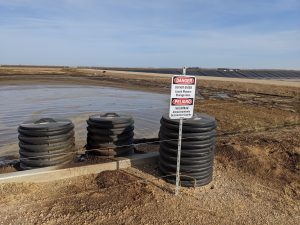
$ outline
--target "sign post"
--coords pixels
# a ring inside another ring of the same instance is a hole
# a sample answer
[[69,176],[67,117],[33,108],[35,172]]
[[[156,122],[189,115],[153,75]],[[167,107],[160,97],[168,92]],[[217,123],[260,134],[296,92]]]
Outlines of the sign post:
[[178,145],[177,161],[176,172],[176,184],[175,195],[178,195],[179,194],[179,190],[180,174],[180,168],[181,152],[181,148],[182,132],[182,128],[183,120],[184,119],[180,118],[179,123],[179,128]]
[[176,184],[175,195],[179,194],[180,170],[181,149],[182,135],[182,131],[183,119],[193,118],[193,114],[195,97],[196,77],[194,76],[186,76],[186,67],[183,67],[183,75],[176,75],[172,77],[171,97],[170,102],[170,108],[169,115],[170,119],[179,119],[179,124],[178,147],[177,159],[176,176]]

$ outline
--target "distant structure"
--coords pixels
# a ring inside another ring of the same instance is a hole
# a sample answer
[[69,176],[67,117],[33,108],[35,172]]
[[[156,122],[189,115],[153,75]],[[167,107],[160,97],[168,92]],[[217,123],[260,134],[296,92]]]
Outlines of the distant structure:
[[[287,80],[300,81],[300,70],[283,70],[261,69],[247,69],[229,68],[225,68],[207,69],[196,67],[190,67],[186,70],[186,74],[191,75],[213,77],[221,77],[236,78],[259,79]],[[129,68],[107,67],[80,67],[83,68],[90,68],[104,70],[112,70],[127,71],[138,72],[151,73],[174,74],[182,74],[182,68]]]
[[226,72],[231,71],[229,72],[236,71],[240,71],[240,69],[236,69],[222,68],[217,68],[217,70]]

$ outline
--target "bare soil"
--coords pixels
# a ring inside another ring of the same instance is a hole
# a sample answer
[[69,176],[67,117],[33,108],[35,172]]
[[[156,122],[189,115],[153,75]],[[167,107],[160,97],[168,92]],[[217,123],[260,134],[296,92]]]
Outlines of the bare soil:
[[299,146],[300,135],[294,136],[294,131],[288,129],[284,130],[286,141],[277,142],[277,135],[281,136],[281,132],[259,133],[247,136],[247,138],[235,136],[220,140],[217,147],[213,182],[202,188],[181,188],[181,193],[179,197],[174,196],[174,186],[167,183],[161,178],[157,170],[157,165],[146,165],[142,167],[116,171],[107,171],[96,175],[84,176],[61,181],[33,184],[28,183],[0,185],[1,205],[0,220],[2,224],[142,224],[298,224],[300,212],[300,203]]
[[[157,165],[146,165],[142,167],[110,172],[53,182],[34,184],[29,183],[0,185],[0,224],[298,224],[300,213],[300,136],[299,97],[300,89],[296,84],[290,86],[286,83],[248,83],[235,81],[201,80],[195,110],[215,116],[218,122],[218,138],[213,181],[208,186],[192,189],[182,188],[180,197],[173,196],[174,187],[163,180],[157,170]],[[169,77],[149,75],[145,76],[140,74],[90,70],[56,69],[6,69],[4,73],[1,67],[0,74],[0,85],[32,83],[74,83],[113,86],[150,91],[169,92]],[[138,145],[137,150],[141,152],[158,151],[158,145]],[[219,92],[227,94],[229,98],[218,97]],[[102,159],[91,159],[97,164]]]

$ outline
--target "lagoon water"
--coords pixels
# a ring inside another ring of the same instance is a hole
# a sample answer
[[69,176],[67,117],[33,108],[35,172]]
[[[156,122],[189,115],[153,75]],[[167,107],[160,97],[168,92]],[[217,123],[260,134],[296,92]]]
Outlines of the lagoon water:
[[86,135],[86,121],[89,115],[108,112],[124,113],[132,115],[135,121],[135,138],[148,138],[157,137],[160,124],[159,122],[162,114],[168,111],[169,103],[169,95],[146,92],[99,86],[73,85],[10,85],[8,86],[0,86],[0,100],[1,104],[0,113],[0,150],[6,145],[18,142],[17,135],[18,137],[17,129],[19,124],[26,120],[35,118],[52,117],[69,118],[74,122],[77,141],[85,141]]

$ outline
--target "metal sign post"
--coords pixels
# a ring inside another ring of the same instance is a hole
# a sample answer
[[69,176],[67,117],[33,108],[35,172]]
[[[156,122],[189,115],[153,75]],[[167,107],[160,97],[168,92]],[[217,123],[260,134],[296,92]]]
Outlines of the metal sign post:
[[[175,195],[177,196],[179,194],[179,190],[180,174],[180,168],[181,152],[181,148],[182,134],[182,130],[183,118],[180,118],[179,124],[179,128],[178,143],[178,148],[177,159],[176,176],[176,184]],[[183,75],[186,75],[186,68],[184,65],[183,70]]]
[[180,171],[181,149],[182,139],[182,135],[183,119],[193,118],[194,103],[195,97],[195,90],[196,80],[195,76],[186,76],[186,67],[183,67],[183,75],[173,76],[172,79],[171,95],[170,104],[170,110],[169,115],[170,119],[179,119],[179,124],[178,147],[177,159],[176,174],[176,184],[175,195],[179,195]]
[[178,145],[177,161],[176,174],[176,184],[175,195],[178,195],[179,194],[179,190],[180,174],[180,168],[181,152],[181,146],[182,134],[182,130],[183,118],[180,118],[179,124],[179,128]]
[[183,69],[183,75],[186,75],[186,71],[187,67],[184,66]]

